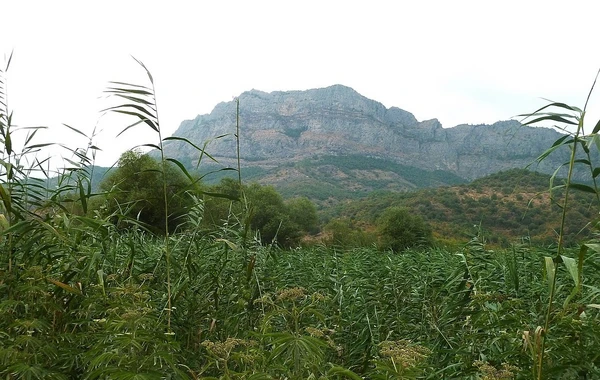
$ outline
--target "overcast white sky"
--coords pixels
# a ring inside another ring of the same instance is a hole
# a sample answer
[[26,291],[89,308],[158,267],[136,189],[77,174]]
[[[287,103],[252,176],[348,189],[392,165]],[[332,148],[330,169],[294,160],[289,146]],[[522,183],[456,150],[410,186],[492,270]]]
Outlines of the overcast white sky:
[[[102,91],[110,80],[142,83],[146,77],[129,55],[142,60],[154,75],[163,134],[171,135],[183,120],[210,112],[215,105],[253,88],[264,91],[299,90],[343,84],[388,107],[396,106],[413,113],[420,120],[438,118],[445,128],[464,123],[491,123],[530,111],[544,104],[543,97],[582,106],[600,64],[598,23],[599,1],[422,1],[280,1],[55,1],[0,0],[0,59],[15,50],[8,74],[9,106],[14,112],[13,122],[21,126],[49,125],[51,133],[42,138],[78,145],[60,124],[65,123],[89,133],[97,125],[102,131],[96,143],[104,150],[98,163],[110,166],[123,150],[152,138],[137,132],[114,138],[126,121],[104,118],[98,122]],[[600,114],[599,94],[592,100],[590,118]]]

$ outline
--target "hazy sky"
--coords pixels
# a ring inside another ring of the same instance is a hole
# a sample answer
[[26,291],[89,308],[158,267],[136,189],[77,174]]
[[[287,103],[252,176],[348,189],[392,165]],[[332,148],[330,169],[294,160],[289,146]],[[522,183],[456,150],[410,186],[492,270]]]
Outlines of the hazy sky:
[[[102,131],[96,142],[104,151],[98,163],[110,166],[123,150],[153,138],[139,130],[115,141],[115,135],[128,121],[107,117],[99,119],[104,87],[112,80],[145,84],[143,72],[129,55],[142,60],[154,75],[161,123],[164,134],[171,135],[182,121],[211,111],[218,102],[227,101],[247,90],[299,90],[343,84],[388,107],[396,106],[413,113],[420,120],[438,118],[445,128],[464,123],[491,123],[531,111],[544,104],[543,97],[582,106],[600,64],[598,21],[600,5],[597,1],[371,1],[235,1],[55,1],[0,0],[0,59],[15,50],[8,76],[9,106],[14,112],[14,123],[23,126],[48,125],[51,132],[41,138],[84,145],[60,125],[64,123],[90,133],[95,126]],[[592,98],[590,117],[600,116],[600,94]]]

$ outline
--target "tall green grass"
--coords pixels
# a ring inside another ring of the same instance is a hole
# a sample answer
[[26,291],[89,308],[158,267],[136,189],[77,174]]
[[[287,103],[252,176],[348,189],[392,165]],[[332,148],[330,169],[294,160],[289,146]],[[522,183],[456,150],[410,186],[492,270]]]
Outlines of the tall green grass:
[[[571,191],[581,191],[594,194],[598,203],[596,207],[600,204],[600,194],[596,177],[600,174],[600,167],[594,160],[597,156],[597,152],[600,127],[600,121],[597,122],[590,133],[586,134],[586,114],[588,103],[595,87],[600,70],[595,78],[587,97],[583,109],[558,102],[552,102],[530,114],[520,115],[525,117],[525,125],[529,125],[544,122],[552,122],[567,134],[558,140],[537,159],[541,162],[556,150],[566,146],[571,150],[570,159],[555,171],[550,184],[550,194],[559,189],[564,190],[563,199],[557,201],[562,210],[561,223],[558,231],[556,252],[554,256],[548,256],[544,258],[546,276],[549,288],[548,303],[543,324],[536,329],[534,338],[536,349],[532,351],[536,359],[535,373],[538,380],[543,378],[547,339],[554,321],[555,299],[558,291],[557,282],[557,272],[561,263],[571,276],[575,285],[563,305],[565,309],[574,298],[578,297],[583,285],[583,267],[585,256],[589,249],[597,249],[596,243],[582,244],[576,259],[565,255],[564,242],[567,214],[570,208]],[[573,173],[580,165],[589,171],[592,185],[573,182]],[[555,180],[562,166],[566,166],[566,177],[562,184],[555,184]]]
[[[173,232],[168,226],[170,198],[165,198],[165,233],[156,237],[141,223],[116,210],[112,215],[97,214],[89,202],[99,195],[91,193],[94,144],[85,149],[69,148],[75,157],[59,175],[58,187],[49,188],[44,180],[32,179],[31,172],[54,176],[32,156],[46,145],[34,142],[35,131],[13,127],[4,78],[8,64],[2,72],[0,127],[2,142],[0,184],[2,207],[0,246],[0,377],[8,379],[420,379],[600,378],[599,244],[587,241],[578,251],[559,245],[559,252],[520,244],[506,250],[490,250],[481,234],[454,251],[434,248],[393,253],[368,248],[347,250],[322,246],[288,250],[262,244],[247,222],[253,206],[241,207],[242,212],[229,214],[218,232],[206,233],[201,227],[206,196],[182,163],[164,155],[164,142],[172,141],[196,147],[199,158],[212,159],[201,146],[179,137],[162,137],[152,77],[141,61],[150,85],[112,82],[107,90],[118,103],[109,110],[130,116],[134,120],[121,131],[141,127],[154,129],[157,141],[147,146],[159,151],[162,170],[171,161],[190,179],[184,194],[194,200],[183,227]],[[572,144],[594,148],[595,137],[582,132],[572,137]],[[17,151],[12,143],[15,133],[25,133],[25,144]],[[127,220],[134,228],[117,230],[113,220]],[[591,190],[566,181],[567,188]],[[235,133],[238,139],[243,126],[238,123]]]

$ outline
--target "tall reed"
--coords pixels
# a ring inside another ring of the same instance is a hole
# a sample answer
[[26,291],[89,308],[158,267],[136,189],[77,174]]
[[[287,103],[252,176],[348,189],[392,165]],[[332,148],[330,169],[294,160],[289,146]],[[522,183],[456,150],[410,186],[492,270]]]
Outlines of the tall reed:
[[[558,102],[553,102],[529,114],[519,115],[525,117],[523,125],[530,125],[543,122],[560,123],[555,125],[567,134],[557,140],[554,144],[538,157],[538,161],[542,161],[559,148],[568,147],[570,151],[570,160],[556,169],[551,179],[550,192],[563,188],[564,192],[560,206],[562,210],[560,225],[557,240],[556,253],[554,257],[545,257],[545,265],[547,278],[549,286],[549,293],[543,327],[537,329],[536,334],[540,342],[540,349],[537,355],[535,367],[535,375],[538,380],[542,379],[547,337],[550,333],[552,315],[557,288],[557,266],[562,263],[568,271],[574,274],[575,288],[570,298],[581,289],[584,256],[587,250],[586,245],[582,244],[577,265],[570,259],[564,256],[564,242],[567,213],[570,207],[570,190],[582,191],[594,194],[600,205],[600,189],[595,178],[600,174],[600,167],[595,165],[593,152],[597,150],[600,127],[600,120],[595,126],[589,135],[585,133],[585,118],[588,104],[600,73],[599,69],[588,94],[583,109]],[[574,173],[580,167],[586,168],[590,174],[592,186],[582,183],[576,183],[573,179]],[[567,168],[565,182],[560,185],[553,185],[559,172],[565,164]],[[570,130],[569,126],[575,127],[574,131]]]

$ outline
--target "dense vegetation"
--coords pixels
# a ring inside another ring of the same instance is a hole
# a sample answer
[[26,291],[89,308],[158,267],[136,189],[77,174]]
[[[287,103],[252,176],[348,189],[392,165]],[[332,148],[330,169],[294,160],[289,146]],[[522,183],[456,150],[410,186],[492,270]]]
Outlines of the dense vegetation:
[[[56,186],[48,187],[44,162],[28,159],[44,146],[34,142],[35,130],[13,127],[4,86],[0,86],[0,133],[3,145],[0,167],[0,377],[8,379],[369,379],[455,378],[476,379],[544,378],[575,379],[600,377],[600,277],[600,245],[594,240],[581,241],[578,247],[566,249],[566,215],[580,203],[568,190],[597,194],[595,186],[565,182],[556,189],[554,201],[562,211],[555,247],[546,249],[529,244],[514,244],[508,249],[490,249],[482,229],[452,250],[431,247],[432,237],[441,235],[409,208],[384,199],[391,206],[372,214],[373,224],[357,230],[360,219],[331,219],[327,226],[332,244],[293,248],[302,234],[316,233],[316,211],[310,200],[299,198],[286,201],[272,188],[229,179],[207,187],[180,162],[164,156],[162,143],[179,138],[161,136],[153,87],[114,82],[106,92],[125,103],[110,108],[136,119],[127,129],[140,124],[157,132],[158,162],[133,151],[122,156],[119,168],[107,177],[100,194],[93,193],[93,143],[86,150],[73,149],[69,169],[60,175]],[[569,140],[558,141],[575,151],[579,145],[589,150],[594,143],[579,131]],[[346,249],[345,232],[359,245],[372,244],[369,248]],[[13,143],[18,132],[26,135],[17,151]],[[373,197],[374,206],[361,208],[366,213],[382,209]],[[571,107],[576,116],[559,116],[566,121],[584,117]],[[186,142],[204,155],[202,147]]]
[[[382,190],[395,191],[402,191],[433,187],[464,184],[466,180],[450,172],[440,170],[430,171],[410,166],[400,164],[388,160],[360,155],[335,156],[326,155],[313,157],[301,161],[280,166],[274,169],[263,168],[256,166],[252,166],[253,162],[247,162],[243,170],[245,178],[250,181],[268,181],[276,184],[276,188],[284,197],[289,198],[301,196],[309,198],[321,206],[326,206],[347,199],[359,199],[374,191]],[[210,174],[206,178],[209,183],[216,183],[223,178],[234,178],[234,174],[222,171]],[[279,181],[278,174],[282,172],[290,171],[297,172],[300,177],[297,181]],[[205,175],[217,166],[209,165],[199,172]]]
[[[557,202],[565,193],[560,189],[556,189],[552,192],[548,192],[551,176],[522,169],[513,169],[494,174],[463,185],[399,193],[395,192],[378,192],[356,201],[346,202],[328,210],[325,217],[329,220],[352,220],[354,227],[350,232],[375,224],[379,216],[389,207],[406,207],[415,215],[419,215],[433,227],[434,234],[439,244],[452,246],[472,237],[479,229],[483,229],[489,242],[499,246],[508,247],[515,242],[529,242],[538,246],[549,246],[556,242],[556,234],[559,228],[561,215],[561,207]],[[567,213],[567,222],[564,239],[568,245],[573,245],[590,234],[588,222],[594,218],[597,211],[595,195],[583,192],[572,194],[570,206]]]
[[[179,247],[172,254],[173,303],[170,325],[167,316],[166,271],[160,244],[148,235],[129,233],[107,243],[105,254],[88,239],[82,246],[90,253],[74,255],[65,268],[65,258],[49,266],[30,265],[5,278],[1,324],[4,334],[0,345],[2,373],[41,378],[152,378],[202,378],[210,376],[228,378],[308,378],[312,375],[339,378],[354,376],[347,370],[369,378],[511,378],[515,373],[522,377],[530,376],[538,338],[536,328],[541,320],[548,291],[542,268],[544,251],[522,247],[504,251],[489,251],[476,240],[456,253],[443,250],[415,251],[400,255],[364,249],[342,252],[322,248],[284,251],[253,245],[244,247],[238,240],[191,239],[189,235],[176,236]],[[574,302],[565,302],[574,284],[567,271],[558,272],[563,289],[557,302],[562,305],[552,316],[556,323],[548,365],[549,377],[577,378],[585,373],[590,379],[600,375],[596,356],[600,337],[596,310],[584,306],[596,295],[591,294]],[[587,258],[587,284],[598,284],[598,255]],[[50,259],[61,259],[59,252],[72,248],[63,244]]]

